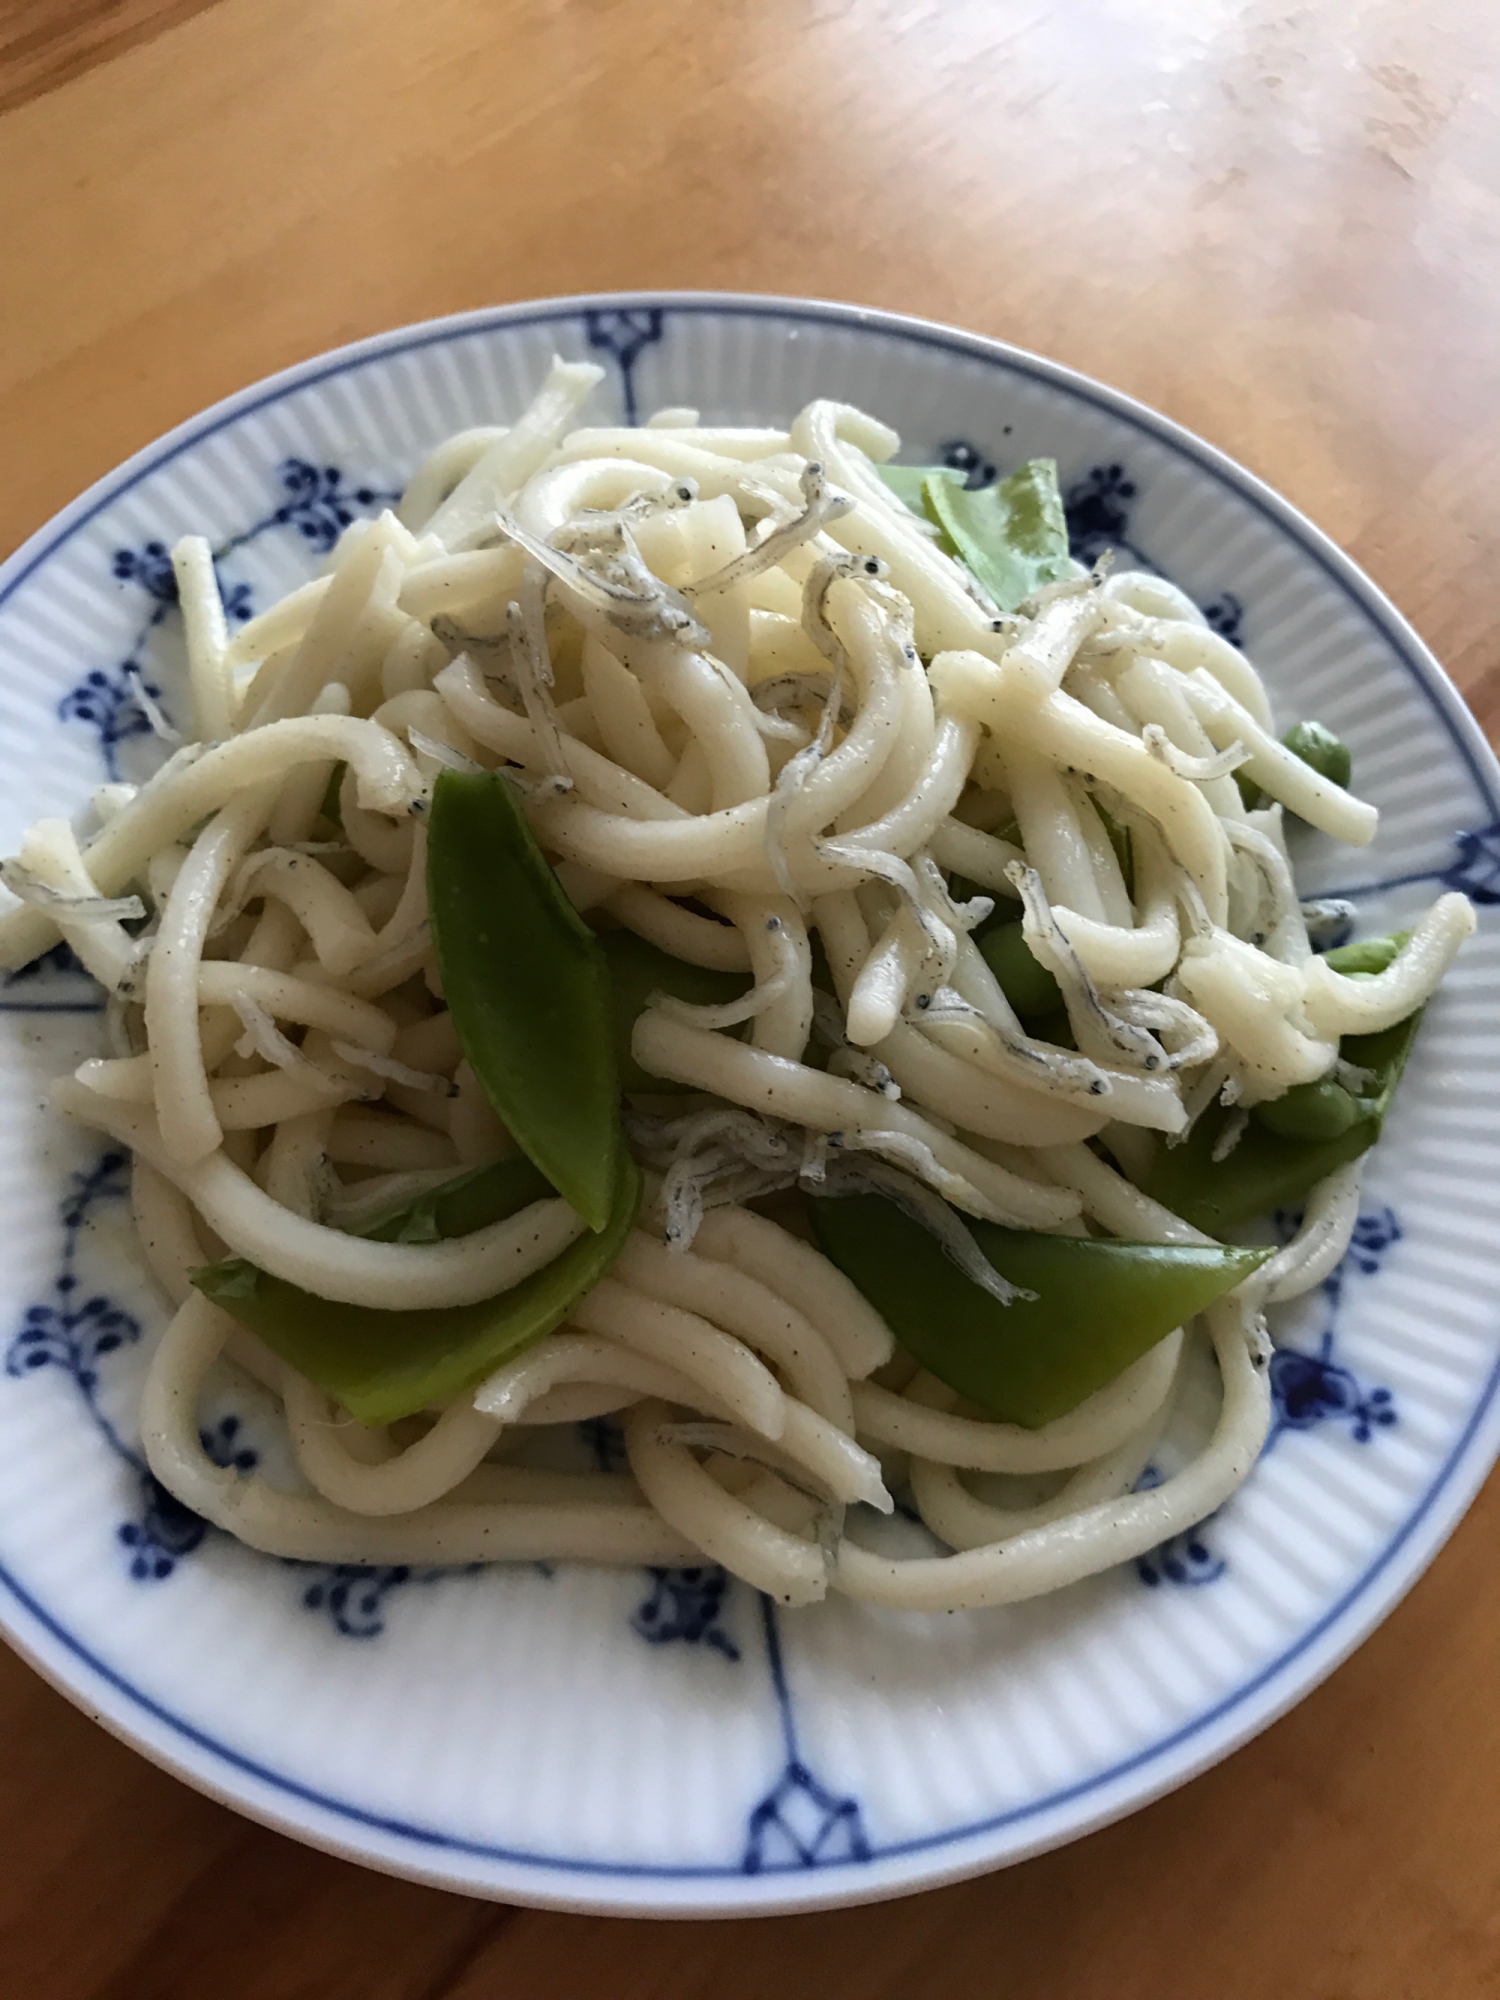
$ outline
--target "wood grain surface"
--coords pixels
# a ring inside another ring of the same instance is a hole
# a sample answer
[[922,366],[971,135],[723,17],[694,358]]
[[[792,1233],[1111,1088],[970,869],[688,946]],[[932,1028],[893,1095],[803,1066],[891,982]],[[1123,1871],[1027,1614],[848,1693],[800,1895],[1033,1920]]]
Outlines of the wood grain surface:
[[[1492,729],[1500,720],[1493,572],[1500,552],[1500,16],[1492,0],[1034,0],[216,0],[12,0],[0,10],[0,546],[7,549],[123,456],[219,395],[329,345],[411,319],[525,296],[613,287],[698,286],[816,294],[916,312],[1001,336],[1098,375],[1183,421],[1260,473],[1333,534],[1412,617]],[[868,1910],[731,1924],[652,1925],[529,1913],[399,1884],[299,1848],[195,1795],[110,1739],[6,1654],[0,1656],[0,1984],[5,2000],[608,2000],[1004,1996],[1004,2000],[1462,2000],[1500,1992],[1500,1600],[1492,1564],[1500,1491],[1493,1482],[1431,1572],[1378,1634],[1321,1690],[1229,1763],[1126,1823],[1008,1873]]]

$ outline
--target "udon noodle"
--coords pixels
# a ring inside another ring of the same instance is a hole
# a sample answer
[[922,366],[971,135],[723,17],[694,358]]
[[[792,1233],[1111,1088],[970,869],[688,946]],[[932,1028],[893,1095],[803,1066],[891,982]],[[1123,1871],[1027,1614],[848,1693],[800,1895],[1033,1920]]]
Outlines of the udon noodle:
[[[1295,1239],[1241,1287],[1060,1419],[1036,1429],[986,1419],[897,1351],[877,1311],[771,1199],[833,1184],[899,1190],[909,1210],[1151,1243],[1206,1240],[1137,1187],[1140,1146],[1174,1141],[1216,1099],[1242,1108],[1336,1071],[1340,1034],[1389,1028],[1430,995],[1473,921],[1463,897],[1440,897],[1388,971],[1342,980],[1314,956],[1281,829],[1283,807],[1339,841],[1369,842],[1376,812],[1283,747],[1255,668],[1161,577],[1078,568],[1005,617],[875,473],[899,440],[856,408],[815,401],[787,429],[711,427],[676,409],[637,429],[573,427],[597,369],[559,362],[516,424],[451,437],[416,472],[398,509],[350,526],[322,574],[229,636],[207,544],[190,536],[173,553],[189,660],[193,736],[140,788],[106,787],[82,836],[60,818],[35,825],[3,877],[20,901],[0,921],[0,957],[17,967],[62,938],[107,991],[113,1048],[57,1087],[61,1109],[130,1149],[141,1245],[177,1312],[152,1358],[140,1419],[151,1470],[182,1503],[260,1551],[345,1564],[556,1559],[657,1566],[711,1560],[789,1605],[837,1591],[876,1604],[943,1611],[1030,1598],[1139,1555],[1216,1509],[1248,1475],[1269,1425],[1265,1307],[1316,1286],[1343,1254],[1358,1207],[1357,1163],[1317,1187]],[[425,894],[425,811],[439,770],[505,767],[569,898],[597,927],[625,927],[688,964],[749,974],[745,997],[715,1009],[663,998],[638,1021],[635,1059],[690,1094],[631,1101],[626,1124],[649,1198],[618,1262],[557,1329],[446,1406],[384,1429],[364,1427],[191,1286],[189,1271],[228,1251],[325,1299],[385,1309],[463,1305],[509,1289],[559,1255],[584,1226],[560,1197],[451,1242],[372,1242],[359,1222],[505,1153],[511,1142],[462,1052],[439,993]],[[199,1397],[219,1364],[249,1371],[280,1401],[301,1479],[296,1491],[212,1462],[199,1435]],[[1024,1027],[971,936],[997,898],[1010,902],[1065,998],[1077,1049],[1041,1042]],[[1182,1470],[1139,1490],[1196,1344],[1214,1357],[1222,1390],[1211,1434]],[[616,1414],[624,1430],[621,1470],[560,1472],[537,1464],[537,1436]],[[879,1554],[866,1523],[901,1491],[947,1554]],[[1127,883],[1107,822],[1129,828],[1137,864]],[[1248,808],[1236,771],[1270,799]]]

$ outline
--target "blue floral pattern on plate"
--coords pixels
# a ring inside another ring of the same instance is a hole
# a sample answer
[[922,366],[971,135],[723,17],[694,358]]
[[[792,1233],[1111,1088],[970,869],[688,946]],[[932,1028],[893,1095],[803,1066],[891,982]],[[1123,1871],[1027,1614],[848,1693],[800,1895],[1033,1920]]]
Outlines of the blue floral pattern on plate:
[[[132,585],[144,593],[150,605],[124,657],[109,667],[92,668],[59,702],[57,713],[62,722],[80,722],[96,730],[108,778],[120,778],[119,752],[124,743],[156,733],[150,709],[156,709],[170,726],[161,686],[148,674],[141,657],[153,633],[177,606],[178,592],[169,549],[164,541],[152,540],[138,547],[121,547],[114,552],[110,571],[117,582]],[[231,623],[245,623],[254,612],[250,584],[225,576],[221,565],[272,530],[291,529],[316,553],[327,554],[361,512],[398,501],[400,491],[362,482],[351,488],[341,468],[291,456],[277,468],[284,496],[277,506],[214,549],[213,558],[226,618]]]

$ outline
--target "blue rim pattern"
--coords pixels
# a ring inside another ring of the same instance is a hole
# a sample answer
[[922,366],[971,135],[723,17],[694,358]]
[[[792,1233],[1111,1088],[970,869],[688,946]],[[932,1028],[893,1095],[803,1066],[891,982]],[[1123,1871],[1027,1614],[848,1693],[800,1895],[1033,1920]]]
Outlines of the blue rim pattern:
[[[588,326],[601,309],[851,326],[936,351],[964,356],[1065,392],[1189,459],[1294,540],[1334,586],[1369,619],[1436,712],[1492,816],[1500,822],[1500,769],[1457,693],[1383,595],[1295,509],[1222,454],[1132,399],[998,342],[875,311],[792,301],[718,298],[712,295],[624,294],[543,302],[533,307],[483,311],[351,345],[322,361],[296,366],[185,424],[85,495],[6,563],[0,607],[77,532],[153,473],[224,428],[284,397],[375,362],[500,329],[568,322]],[[937,1833],[881,1844],[857,1841],[845,1860],[823,1858],[819,1876],[963,1843],[1043,1815],[1112,1786],[1198,1736],[1271,1685],[1341,1621],[1399,1555],[1442,1497],[1495,1403],[1500,1377],[1497,1359],[1457,1440],[1422,1498],[1363,1573],[1293,1644],[1217,1703],[1159,1741],[1044,1798]],[[595,1861],[480,1842],[372,1811],[318,1790],[251,1758],[167,1709],[103,1660],[48,1612],[8,1567],[0,1563],[0,1585],[53,1640],[145,1715],[232,1769],[335,1817],[424,1848],[563,1874],[626,1880],[746,1881],[745,1864],[702,1865]],[[766,1627],[779,1706],[785,1710],[785,1678],[772,1626]],[[799,1862],[765,1862],[755,1873],[801,1873]]]

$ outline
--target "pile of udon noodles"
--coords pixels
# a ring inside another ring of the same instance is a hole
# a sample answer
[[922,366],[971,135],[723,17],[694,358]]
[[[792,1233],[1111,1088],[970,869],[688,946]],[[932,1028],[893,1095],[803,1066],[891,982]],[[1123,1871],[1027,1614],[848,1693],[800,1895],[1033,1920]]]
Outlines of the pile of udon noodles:
[[[789,1605],[839,1590],[871,1603],[936,1611],[1017,1601],[1124,1562],[1208,1515],[1246,1478],[1268,1429],[1266,1305],[1315,1286],[1342,1255],[1357,1207],[1356,1167],[1319,1186],[1296,1239],[1205,1318],[1223,1395],[1200,1453],[1152,1490],[1134,1490],[1182,1383],[1190,1336],[1178,1331],[1065,1418],[1035,1431],[987,1420],[899,1355],[879,1315],[816,1249],[746,1203],[780,1187],[882,1189],[925,1217],[964,1266],[1003,1292],[951,1211],[1036,1230],[1180,1243],[1206,1240],[1133,1186],[1143,1134],[1170,1142],[1216,1097],[1241,1107],[1336,1070],[1339,1035],[1395,1024],[1429,995],[1473,920],[1464,898],[1442,897],[1388,972],[1345,980],[1314,957],[1281,832],[1282,805],[1338,840],[1367,843],[1377,815],[1280,746],[1258,675],[1179,592],[1153,575],[1079,572],[1003,618],[874,472],[899,440],[857,409],[816,401],[787,430],[701,427],[693,410],[662,411],[643,428],[571,428],[598,370],[559,362],[515,425],[453,436],[416,473],[398,510],[350,526],[321,575],[228,637],[206,542],[176,548],[195,731],[146,785],[104,787],[81,839],[62,819],[38,823],[4,877],[22,902],[0,919],[0,958],[17,967],[64,937],[107,991],[114,1050],[57,1086],[58,1105],[130,1149],[141,1243],[177,1310],[152,1362],[140,1417],[151,1469],[183,1503],[258,1550],[347,1564],[567,1558],[660,1566],[712,1560]],[[564,1325],[449,1407],[380,1431],[361,1427],[190,1287],[187,1271],[226,1250],[321,1296],[386,1309],[459,1305],[501,1292],[558,1254],[583,1225],[560,1199],[456,1241],[382,1244],[349,1232],[510,1145],[442,1010],[425,911],[423,811],[443,765],[509,767],[569,897],[599,925],[625,925],[685,961],[755,974],[738,1007],[651,1006],[635,1032],[640,1063],[697,1094],[637,1101],[627,1117],[649,1198],[621,1259]],[[212,1462],[199,1438],[199,1393],[221,1355],[279,1396],[305,1486],[294,1492]],[[1076,1052],[1029,1038],[969,936],[996,898],[1010,898],[1067,999]],[[619,1411],[629,1471],[584,1474],[538,1468],[537,1431]],[[899,1480],[945,1552],[889,1558],[865,1508],[888,1512]],[[1135,882],[1129,893],[1097,804],[1130,830]],[[1240,766],[1279,804],[1247,812],[1232,774]],[[839,1002],[810,983],[814,933]],[[341,827],[319,816],[337,767]]]

